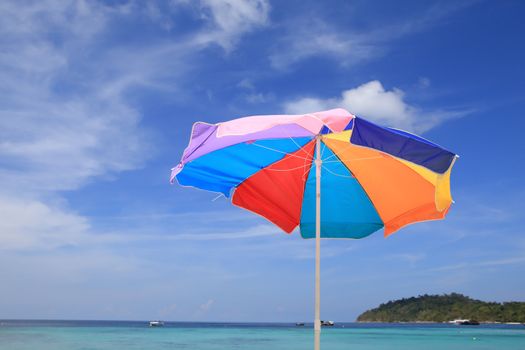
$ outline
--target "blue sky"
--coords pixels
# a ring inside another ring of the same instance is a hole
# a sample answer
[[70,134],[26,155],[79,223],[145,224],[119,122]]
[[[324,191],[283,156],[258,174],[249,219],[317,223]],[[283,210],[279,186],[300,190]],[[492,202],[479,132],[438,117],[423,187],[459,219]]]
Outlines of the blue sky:
[[314,241],[302,240],[298,234],[286,235],[261,218],[234,207],[225,199],[211,193],[168,185],[170,168],[178,162],[195,121],[218,122],[252,114],[300,113],[339,107],[379,123],[414,131],[460,154],[451,182],[456,203],[445,221],[412,225],[385,240],[380,232],[363,240],[327,240],[322,243],[322,318],[349,322],[365,310],[387,300],[427,293],[459,292],[490,301],[525,300],[525,246],[523,206],[524,140],[525,80],[524,3],[520,1],[322,1],[211,0],[154,2],[126,1],[45,1],[32,2],[4,1],[0,5],[0,183],[0,318],[123,319],[154,319],[200,321],[309,321],[313,314]]

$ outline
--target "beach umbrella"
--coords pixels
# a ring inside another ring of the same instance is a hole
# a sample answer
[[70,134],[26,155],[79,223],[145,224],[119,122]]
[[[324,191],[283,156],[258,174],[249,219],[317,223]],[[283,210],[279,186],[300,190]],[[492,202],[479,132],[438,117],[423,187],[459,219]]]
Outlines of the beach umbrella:
[[383,228],[385,237],[411,223],[445,218],[452,202],[450,191],[450,174],[457,155],[423,138],[401,130],[379,126],[360,117],[354,116],[342,108],[302,115],[282,115],[250,116],[216,124],[198,122],[193,125],[190,141],[179,164],[172,169],[171,180],[180,184],[223,194],[235,205],[261,215],[288,233],[297,230],[303,238],[315,238],[316,248],[314,329],[318,348],[320,328],[320,238],[363,238]]

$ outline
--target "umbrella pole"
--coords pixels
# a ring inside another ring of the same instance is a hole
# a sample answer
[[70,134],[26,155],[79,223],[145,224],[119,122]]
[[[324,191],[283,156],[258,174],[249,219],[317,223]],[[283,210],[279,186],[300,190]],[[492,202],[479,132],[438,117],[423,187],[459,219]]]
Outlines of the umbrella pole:
[[314,346],[315,350],[320,349],[320,334],[321,330],[320,311],[320,245],[321,223],[321,168],[322,164],[321,155],[321,137],[319,134],[316,138],[316,157],[315,161],[316,169],[316,253],[315,257],[316,261],[315,268],[315,307],[314,330]]

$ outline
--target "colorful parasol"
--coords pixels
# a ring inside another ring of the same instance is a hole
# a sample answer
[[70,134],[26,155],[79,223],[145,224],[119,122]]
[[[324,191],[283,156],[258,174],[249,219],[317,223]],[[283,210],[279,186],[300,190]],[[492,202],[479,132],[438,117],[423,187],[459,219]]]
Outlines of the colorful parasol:
[[450,191],[450,173],[457,156],[436,144],[408,132],[380,126],[353,115],[341,108],[303,115],[278,115],[246,117],[212,125],[199,122],[194,124],[189,145],[184,152],[181,161],[172,171],[171,180],[183,185],[221,193],[232,200],[233,204],[261,215],[289,234],[297,228],[303,238],[316,238],[316,302],[315,329],[320,331],[319,298],[319,282],[320,238],[363,238],[383,228],[385,237],[411,223],[445,218],[452,202]]

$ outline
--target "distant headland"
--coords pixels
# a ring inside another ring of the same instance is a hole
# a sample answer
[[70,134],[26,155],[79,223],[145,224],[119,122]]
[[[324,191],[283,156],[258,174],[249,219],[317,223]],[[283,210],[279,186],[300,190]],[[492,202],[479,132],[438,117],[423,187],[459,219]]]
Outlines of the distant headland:
[[447,322],[457,319],[467,319],[476,320],[480,322],[496,322],[507,323],[512,322],[525,323],[525,302],[487,302],[473,299],[458,293],[440,295],[424,295],[392,301],[382,304],[378,307],[367,311],[358,316],[357,321],[360,322]]

